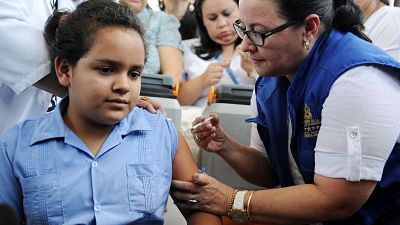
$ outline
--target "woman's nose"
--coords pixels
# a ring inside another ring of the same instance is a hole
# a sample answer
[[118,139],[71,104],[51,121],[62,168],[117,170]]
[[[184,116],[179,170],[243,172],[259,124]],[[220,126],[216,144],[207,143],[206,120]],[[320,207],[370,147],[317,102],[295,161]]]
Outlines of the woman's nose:
[[243,39],[241,45],[242,43],[242,51],[246,52],[250,52],[255,50],[256,48],[256,47],[250,40],[247,35],[244,35]]
[[223,28],[228,25],[228,23],[227,19],[226,19],[222,17],[220,17],[218,21],[218,26],[221,28]]

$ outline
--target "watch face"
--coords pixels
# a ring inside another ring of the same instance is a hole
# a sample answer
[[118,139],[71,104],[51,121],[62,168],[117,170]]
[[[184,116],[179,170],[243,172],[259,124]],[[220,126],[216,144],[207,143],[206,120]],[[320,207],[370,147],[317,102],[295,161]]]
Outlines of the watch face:
[[248,221],[248,218],[246,213],[240,211],[235,213],[234,213],[231,219],[233,221],[237,223],[243,223]]

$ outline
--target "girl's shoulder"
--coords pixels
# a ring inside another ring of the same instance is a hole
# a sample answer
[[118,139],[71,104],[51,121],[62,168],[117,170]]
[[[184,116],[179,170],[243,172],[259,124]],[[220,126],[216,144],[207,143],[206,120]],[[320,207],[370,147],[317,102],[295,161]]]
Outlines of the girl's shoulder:
[[147,129],[145,128],[151,129],[160,128],[162,129],[167,128],[173,125],[172,121],[158,110],[157,111],[156,113],[152,113],[148,111],[145,109],[139,107],[135,107],[125,118],[123,123],[126,124],[131,127],[133,126],[139,129]]

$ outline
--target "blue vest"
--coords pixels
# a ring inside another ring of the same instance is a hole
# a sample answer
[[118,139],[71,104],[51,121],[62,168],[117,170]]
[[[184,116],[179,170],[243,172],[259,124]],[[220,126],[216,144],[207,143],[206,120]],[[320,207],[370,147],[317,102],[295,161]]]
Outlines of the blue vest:
[[[375,65],[386,66],[397,69],[400,77],[400,63],[375,46],[358,38],[352,34],[333,30],[318,39],[310,53],[294,76],[294,81],[290,85],[285,77],[260,77],[256,83],[256,89],[258,116],[247,121],[257,123],[260,136],[266,148],[267,153],[276,172],[281,186],[289,186],[294,184],[290,173],[288,155],[288,136],[287,115],[289,114],[292,127],[292,134],[290,148],[301,173],[306,183],[313,183],[314,171],[314,150],[321,122],[322,105],[329,94],[330,89],[334,82],[346,71],[357,66],[366,65]],[[327,222],[323,224],[386,224],[385,220],[400,213],[400,143],[396,143],[388,160],[385,165],[382,178],[365,204],[351,217],[343,221]]]

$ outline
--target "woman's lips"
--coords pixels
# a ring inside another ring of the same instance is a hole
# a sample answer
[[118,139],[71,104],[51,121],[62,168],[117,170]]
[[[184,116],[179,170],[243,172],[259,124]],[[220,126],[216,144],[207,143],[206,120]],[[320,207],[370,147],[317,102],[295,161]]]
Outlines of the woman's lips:
[[253,63],[254,64],[258,64],[262,62],[264,60],[252,58],[251,59]]
[[219,39],[220,38],[223,38],[231,35],[232,33],[233,32],[225,31],[218,34]]

